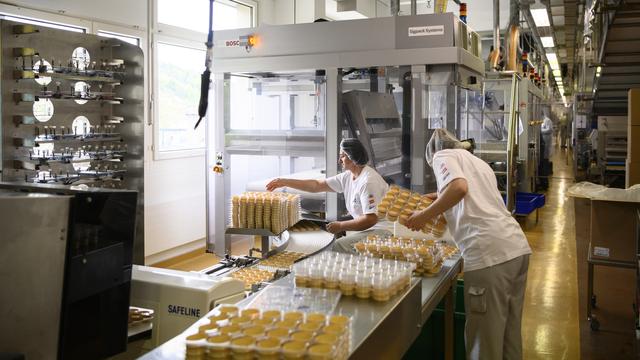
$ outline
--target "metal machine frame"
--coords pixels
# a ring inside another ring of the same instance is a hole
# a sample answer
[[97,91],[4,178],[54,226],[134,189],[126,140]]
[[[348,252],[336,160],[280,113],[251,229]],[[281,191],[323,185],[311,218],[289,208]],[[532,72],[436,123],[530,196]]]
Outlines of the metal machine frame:
[[[465,122],[461,122],[460,136],[464,138],[474,138],[476,145],[475,155],[489,164],[495,173],[500,191],[505,198],[507,209],[513,210],[515,206],[515,195],[518,183],[517,175],[518,137],[518,126],[521,113],[519,106],[520,84],[522,80],[518,74],[506,73],[494,73],[484,80],[483,89],[480,128],[472,129],[469,119],[473,112],[469,112]],[[488,92],[502,93],[502,104],[495,108],[487,107]]]
[[[403,105],[402,120],[409,130],[404,135],[412,135],[404,150],[410,168],[403,175],[409,180],[412,190],[425,192],[434,182],[424,160],[424,153],[429,129],[423,97],[428,96],[430,85],[446,86],[447,94],[455,99],[458,87],[480,89],[485,64],[481,58],[479,36],[451,13],[332,22],[261,27],[217,32],[213,64],[214,108],[207,125],[206,175],[207,179],[207,250],[223,256],[230,248],[229,239],[223,235],[227,224],[229,179],[227,175],[231,168],[225,140],[230,136],[225,127],[229,114],[229,92],[224,83],[230,73],[282,72],[321,71],[326,82],[324,107],[326,116],[324,133],[320,135],[323,142],[326,165],[325,175],[329,177],[338,174],[338,145],[346,130],[343,123],[342,94],[351,84],[345,82],[343,69],[363,69],[392,67],[399,69],[398,83],[406,85],[411,95]],[[328,193],[325,202],[325,218],[332,221],[339,217],[338,194]],[[448,111],[444,126],[452,130],[456,129],[456,111]],[[448,107],[457,107],[457,100],[446,101]],[[222,168],[221,172],[212,172],[213,167]]]
[[542,108],[545,96],[542,89],[536,86],[528,79],[523,79],[520,84],[520,102],[519,106],[522,123],[522,132],[519,136],[518,147],[518,165],[519,170],[518,177],[519,182],[518,191],[529,192],[534,192],[536,188],[536,184],[538,173],[538,163],[539,165],[541,147],[540,140],[540,128],[542,120]]

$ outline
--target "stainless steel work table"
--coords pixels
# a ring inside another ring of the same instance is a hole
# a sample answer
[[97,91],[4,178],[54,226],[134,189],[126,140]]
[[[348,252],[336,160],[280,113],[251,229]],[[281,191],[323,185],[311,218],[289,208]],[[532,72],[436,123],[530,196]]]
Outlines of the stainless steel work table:
[[[453,359],[453,326],[455,290],[455,283],[462,266],[462,260],[458,254],[445,262],[441,271],[436,277],[413,278],[410,286],[401,293],[387,302],[381,303],[342,296],[336,308],[335,313],[351,316],[353,320],[352,333],[352,346],[350,358],[357,359],[399,359],[404,355],[419,334],[422,327],[441,300],[445,298],[445,360]],[[141,358],[146,360],[185,359],[185,336],[197,332],[197,327],[208,321],[209,313],[181,334],[155,349]],[[293,276],[287,276],[276,283],[281,286],[293,286]],[[240,306],[249,302],[249,298],[239,303]]]

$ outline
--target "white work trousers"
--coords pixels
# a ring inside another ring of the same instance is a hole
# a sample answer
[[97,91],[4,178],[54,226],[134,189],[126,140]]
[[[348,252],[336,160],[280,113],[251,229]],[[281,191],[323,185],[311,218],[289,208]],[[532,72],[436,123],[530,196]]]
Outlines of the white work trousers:
[[529,260],[529,255],[524,255],[501,264],[478,270],[464,272],[464,298],[466,311],[465,342],[467,359],[494,360],[504,359],[509,360],[518,360],[522,359],[521,323]]

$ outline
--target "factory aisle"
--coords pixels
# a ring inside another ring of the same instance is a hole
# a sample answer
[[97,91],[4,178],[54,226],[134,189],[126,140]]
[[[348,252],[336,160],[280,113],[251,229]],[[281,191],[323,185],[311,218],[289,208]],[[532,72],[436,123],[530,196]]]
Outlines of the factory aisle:
[[554,171],[546,197],[546,204],[540,211],[537,225],[534,213],[521,222],[533,251],[530,261],[522,327],[524,359],[580,359],[580,346],[578,312],[578,297],[573,203],[565,195],[566,190],[574,183],[571,163],[567,164],[567,151],[557,148],[553,159]]

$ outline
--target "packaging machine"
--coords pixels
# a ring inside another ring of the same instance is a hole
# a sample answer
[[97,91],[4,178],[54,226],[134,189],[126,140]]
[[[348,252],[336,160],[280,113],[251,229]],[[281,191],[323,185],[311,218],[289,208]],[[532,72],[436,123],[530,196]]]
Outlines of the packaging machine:
[[[216,32],[213,72],[214,105],[207,126],[207,250],[222,256],[230,249],[230,237],[223,235],[228,224],[229,204],[231,196],[263,184],[270,178],[308,172],[320,179],[338,174],[338,143],[344,137],[359,137],[368,148],[374,166],[387,180],[421,192],[436,188],[434,178],[424,159],[424,150],[432,128],[445,127],[459,134],[459,123],[464,106],[459,99],[466,96],[476,97],[481,88],[484,68],[478,35],[452,14],[430,14],[426,15],[263,27]],[[303,195],[302,211],[311,212],[321,219],[334,220],[343,217],[346,212],[337,194]]]
[[0,244],[0,281],[11,290],[2,292],[0,314],[4,320],[0,326],[0,353],[9,351],[23,354],[28,358],[48,358],[71,359],[105,358],[127,350],[127,325],[132,267],[135,249],[137,192],[128,190],[92,189],[71,189],[63,185],[22,183],[18,184],[0,182],[0,224],[3,234]]

